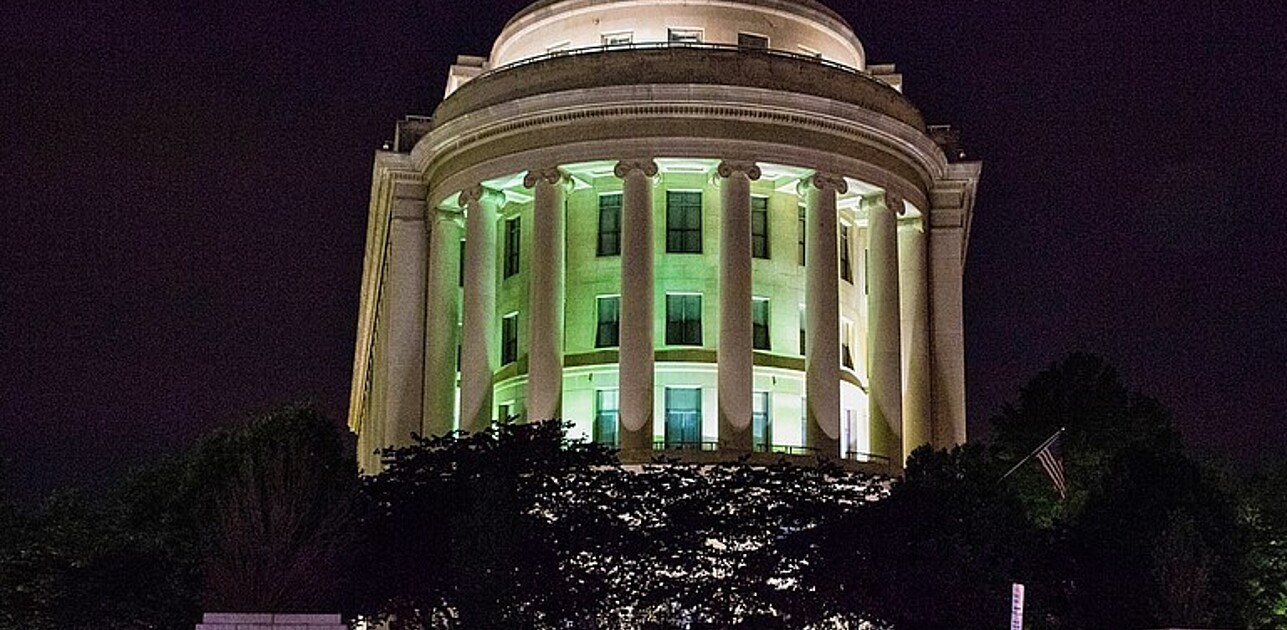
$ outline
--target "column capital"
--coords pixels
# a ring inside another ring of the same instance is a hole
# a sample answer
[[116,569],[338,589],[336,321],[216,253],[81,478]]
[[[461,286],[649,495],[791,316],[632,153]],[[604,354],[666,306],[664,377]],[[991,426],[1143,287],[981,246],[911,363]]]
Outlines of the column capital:
[[570,182],[569,176],[557,167],[540,168],[529,170],[525,176],[523,182],[524,188],[534,188],[543,182],[552,185],[558,185],[562,184],[566,187]]
[[466,188],[459,193],[458,204],[462,209],[473,203],[479,203],[490,206],[493,208],[498,208],[504,204],[505,199],[505,195],[500,191],[485,187],[480,184]]
[[848,192],[848,185],[843,176],[819,172],[802,180],[798,188],[798,192],[802,195],[808,192],[809,188],[814,188],[818,190],[825,191],[829,190],[841,194]]
[[447,206],[439,206],[434,208],[427,213],[427,217],[432,221],[451,220],[455,220],[459,221],[463,219],[463,212],[461,208],[455,208]]
[[887,190],[863,197],[862,202],[863,208],[868,210],[874,206],[878,206],[892,210],[897,214],[901,216],[906,214],[906,207],[903,197],[896,192]]
[[633,171],[638,170],[648,177],[655,177],[659,171],[657,164],[652,158],[644,158],[646,159],[624,160],[619,161],[614,169],[614,173],[618,178],[623,179]]
[[728,178],[735,172],[740,172],[745,174],[749,180],[754,181],[759,180],[762,174],[760,169],[756,163],[748,161],[738,161],[726,160],[719,163],[716,172],[720,178]]

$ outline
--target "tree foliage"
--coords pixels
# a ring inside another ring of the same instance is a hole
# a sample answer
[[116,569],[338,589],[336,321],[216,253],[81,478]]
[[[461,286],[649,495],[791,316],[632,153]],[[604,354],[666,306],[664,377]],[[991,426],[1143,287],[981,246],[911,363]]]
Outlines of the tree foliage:
[[1246,581],[1246,595],[1242,608],[1248,627],[1254,630],[1267,630],[1287,627],[1287,464],[1280,464],[1277,468],[1256,476],[1246,487],[1240,513],[1241,521],[1245,529],[1250,550],[1244,566]]
[[54,495],[33,511],[0,506],[0,627],[43,630],[192,629],[202,610],[274,610],[337,609],[343,549],[351,548],[351,521],[344,507],[356,489],[356,472],[333,426],[314,411],[294,405],[273,411],[207,437],[191,451],[133,472],[97,496],[71,491]]
[[1239,622],[1237,601],[1245,596],[1241,568],[1247,553],[1244,528],[1240,527],[1236,484],[1219,472],[1195,462],[1185,454],[1169,413],[1157,401],[1128,390],[1113,368],[1094,355],[1076,353],[1044,370],[1022,388],[1017,404],[1008,404],[994,420],[993,455],[1005,465],[1018,461],[1059,428],[1065,429],[1060,441],[1068,488],[1068,499],[1061,502],[1040,466],[1033,463],[1020,468],[1007,482],[1033,524],[1050,535],[1048,579],[1033,589],[1050,604],[1034,622],[1058,628],[1235,625]]
[[[421,439],[415,446],[386,452],[386,472],[365,482],[369,508],[363,524],[377,565],[362,613],[371,618],[389,617],[394,627],[677,627],[693,624],[727,628],[793,613],[783,602],[802,596],[803,558],[787,555],[784,541],[835,515],[886,494],[886,486],[874,480],[825,467],[727,465],[703,467],[674,463],[633,467],[620,466],[611,452],[592,444],[565,441],[559,423],[504,424],[477,435]],[[799,607],[797,623],[822,611]]]

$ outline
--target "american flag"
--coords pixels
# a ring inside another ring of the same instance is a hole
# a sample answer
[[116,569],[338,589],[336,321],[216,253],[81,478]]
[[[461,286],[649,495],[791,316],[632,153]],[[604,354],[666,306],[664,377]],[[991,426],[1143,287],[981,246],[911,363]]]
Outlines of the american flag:
[[1066,499],[1066,482],[1064,468],[1058,450],[1059,443],[1063,430],[1059,430],[1038,449],[1035,456],[1050,479],[1054,487],[1062,499]]

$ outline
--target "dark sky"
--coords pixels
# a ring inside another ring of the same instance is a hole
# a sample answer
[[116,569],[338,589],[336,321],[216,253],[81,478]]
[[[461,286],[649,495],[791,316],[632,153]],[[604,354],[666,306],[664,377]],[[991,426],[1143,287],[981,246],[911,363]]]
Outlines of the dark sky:
[[[427,114],[440,97],[448,65],[457,53],[485,54],[504,21],[527,1],[93,2],[16,1],[0,13],[0,127],[0,450],[21,493],[31,495],[68,482],[88,482],[189,443],[205,431],[280,402],[311,397],[341,423],[347,400],[373,153],[403,113]],[[872,62],[895,62],[906,77],[906,92],[933,123],[954,123],[984,166],[965,279],[970,427],[979,436],[991,414],[1039,369],[1073,349],[1097,351],[1118,367],[1130,384],[1168,404],[1194,450],[1248,466],[1287,456],[1287,238],[1283,178],[1285,122],[1284,20],[1238,2],[830,1],[854,26]]]

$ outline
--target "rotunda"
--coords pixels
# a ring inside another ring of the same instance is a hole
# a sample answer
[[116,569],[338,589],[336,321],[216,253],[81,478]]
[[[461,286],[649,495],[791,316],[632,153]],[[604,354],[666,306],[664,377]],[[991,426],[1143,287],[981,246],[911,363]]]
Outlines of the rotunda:
[[814,0],[539,0],[508,21],[487,58],[462,56],[451,69],[445,96],[430,118],[409,117],[375,159],[349,418],[364,471],[379,470],[378,447],[454,430],[479,431],[498,419],[567,419],[577,434],[620,447],[623,461],[646,461],[661,452],[694,461],[791,456],[836,458],[897,473],[910,450],[925,443],[944,448],[965,440],[961,274],[980,164],[963,160],[902,93],[902,79],[890,65],[868,65],[862,44],[844,18]]

